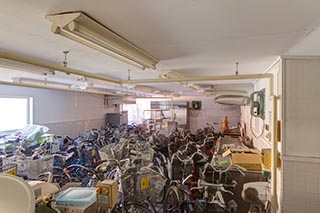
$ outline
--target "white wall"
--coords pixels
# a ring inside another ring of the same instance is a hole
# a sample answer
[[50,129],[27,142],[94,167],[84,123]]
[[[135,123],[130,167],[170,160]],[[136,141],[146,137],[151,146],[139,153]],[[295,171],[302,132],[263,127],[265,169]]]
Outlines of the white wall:
[[320,76],[320,60],[304,59],[285,59],[285,82],[284,86],[285,96],[285,110],[284,118],[286,122],[286,126],[284,134],[286,143],[283,145],[285,155],[293,156],[312,157],[320,157],[319,129],[320,113],[320,98],[319,94],[320,90],[319,82]]
[[220,128],[221,126],[221,122],[224,117],[224,116],[228,116],[229,123],[229,127],[237,125],[240,121],[240,106],[224,105],[215,103],[213,100],[213,97],[199,97],[192,96],[188,97],[174,98],[174,101],[189,101],[190,103],[194,100],[195,101],[201,101],[202,103],[202,109],[199,113],[197,112],[193,112],[190,118],[190,128],[191,132],[195,132],[198,128],[205,127],[207,123],[213,124],[213,122],[217,122],[220,124],[216,127]]
[[312,159],[307,159],[292,157],[283,157],[283,191],[282,212],[287,213],[316,213],[320,212],[320,160],[313,161]]
[[101,128],[104,124],[104,115],[107,111],[104,106],[104,96],[102,95],[92,94],[77,92],[42,89],[23,87],[0,85],[0,96],[24,96],[33,97],[33,123],[36,124],[44,125],[50,128],[49,132],[59,135],[68,135],[73,137],[86,130],[93,128]]
[[320,110],[319,106],[320,102],[320,85],[319,81],[320,77],[320,58],[288,58],[284,60],[283,83],[284,96],[283,117],[284,122],[282,147],[283,151],[282,163],[283,165],[283,212],[297,213],[304,212],[320,212],[320,155],[319,130]]
[[[271,148],[271,141],[272,119],[272,101],[269,99],[270,95],[270,79],[260,79],[255,82],[254,87],[254,91],[258,91],[264,88],[266,89],[265,97],[265,125],[269,125],[269,132],[265,127],[262,119],[258,118],[253,118],[252,123],[252,130],[251,132],[250,123],[251,116],[250,111],[250,106],[241,107],[241,124],[246,127],[246,131],[247,135],[253,139],[253,143],[256,148],[261,150],[263,148]],[[274,82],[273,89],[274,95],[279,96],[278,103],[278,108],[277,119],[281,120],[282,111],[281,108],[283,99],[282,94],[282,74],[281,61],[279,60],[272,65],[266,72],[274,75]],[[282,182],[283,178],[281,172],[282,174],[282,169],[278,167],[277,172],[277,187],[278,205],[279,211],[282,207],[281,206],[282,194],[281,196],[282,186]],[[252,132],[253,130],[256,136],[257,136],[261,133],[264,128],[264,132],[262,137],[258,138],[254,137]],[[281,154],[281,141],[278,144],[278,150]]]
[[[252,118],[252,129],[257,137],[262,131],[263,133],[262,138],[256,138],[252,133],[250,126],[251,115],[250,112],[250,106],[245,106],[241,107],[241,121],[242,125],[246,124],[246,132],[249,137],[253,138],[253,142],[255,147],[259,149],[266,148],[271,148],[271,138],[272,120],[272,103],[269,98],[270,98],[270,79],[258,79],[254,84],[254,91],[258,91],[262,89],[266,89],[265,98],[265,117],[264,121],[259,118]],[[274,75],[274,86],[273,91],[275,95],[279,97],[278,102],[278,114],[277,116],[280,121],[281,117],[281,112],[282,114],[281,105],[282,98],[281,79],[282,79],[281,74],[281,64],[280,61],[278,61],[266,71]],[[279,142],[278,148],[279,147],[278,151],[281,151],[281,145]],[[265,124],[269,126],[269,131],[265,128]]]

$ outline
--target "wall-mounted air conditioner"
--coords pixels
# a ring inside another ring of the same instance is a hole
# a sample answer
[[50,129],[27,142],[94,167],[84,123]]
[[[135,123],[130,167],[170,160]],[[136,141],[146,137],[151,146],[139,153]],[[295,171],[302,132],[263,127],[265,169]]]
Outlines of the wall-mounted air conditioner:
[[215,93],[214,98],[214,102],[221,104],[234,105],[239,105],[244,106],[249,104],[250,103],[250,99],[247,93],[242,91],[222,91],[224,92],[219,92]]

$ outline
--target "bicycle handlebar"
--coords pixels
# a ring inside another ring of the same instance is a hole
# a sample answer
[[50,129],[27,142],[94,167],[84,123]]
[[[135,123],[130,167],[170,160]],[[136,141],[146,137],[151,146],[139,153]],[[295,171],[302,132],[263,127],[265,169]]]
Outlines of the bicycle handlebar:
[[[205,156],[200,152],[196,151],[198,152],[194,152],[191,156],[186,158],[187,159],[181,159],[177,153],[174,153],[171,158],[171,163],[175,157],[180,161],[183,163],[190,162],[188,161],[192,160],[195,155],[199,155],[205,158],[207,157]],[[178,153],[180,153],[179,151]]]
[[210,166],[215,172],[222,173],[228,172],[232,167],[236,167],[237,171],[238,170],[244,177],[245,175],[243,171],[247,171],[248,170],[244,168],[239,165],[235,164],[234,164],[230,162],[227,168],[223,169],[216,168],[218,167],[211,164],[213,163],[206,163],[204,167],[203,173],[202,174],[204,175],[208,167]]

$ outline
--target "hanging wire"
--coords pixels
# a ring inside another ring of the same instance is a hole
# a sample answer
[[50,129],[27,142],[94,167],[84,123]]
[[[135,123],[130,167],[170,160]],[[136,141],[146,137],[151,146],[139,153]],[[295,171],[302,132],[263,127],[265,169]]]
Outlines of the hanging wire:
[[63,66],[66,67],[67,67],[68,62],[67,61],[67,53],[68,55],[69,51],[63,51],[64,57]]
[[[128,69],[128,81],[130,81],[131,79],[131,71],[132,70]],[[130,82],[128,82],[128,83],[129,83]]]
[[130,89],[130,85],[131,75],[131,71],[132,70],[128,69],[128,76],[127,81],[128,79],[127,88],[127,95],[129,95]]
[[250,122],[249,126],[250,124],[250,129],[252,133],[252,135],[256,138],[261,138],[263,136],[265,128],[265,120],[263,119],[261,119],[263,122],[262,130],[261,130],[260,134],[257,135],[257,133],[256,135],[253,129],[253,120],[254,116],[252,114],[251,116]]
[[239,63],[240,62],[236,62],[236,68],[235,75],[238,75],[239,73],[238,69]]

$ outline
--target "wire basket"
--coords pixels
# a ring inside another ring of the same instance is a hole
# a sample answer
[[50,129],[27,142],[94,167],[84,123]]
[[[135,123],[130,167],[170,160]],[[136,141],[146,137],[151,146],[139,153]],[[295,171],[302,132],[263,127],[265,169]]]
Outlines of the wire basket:
[[23,177],[27,176],[26,170],[27,172],[26,163],[26,157],[22,156],[19,155],[19,156],[14,155],[10,157],[3,158],[3,165],[16,165],[16,175],[19,176]]
[[[146,191],[144,192],[148,195],[146,196],[149,197],[157,198],[161,196],[164,188],[166,184],[166,179],[163,178],[160,174],[154,173],[150,173],[148,174],[147,174],[139,176],[138,181],[138,188],[142,191]],[[146,182],[148,182],[148,187],[144,186],[146,185]]]
[[135,202],[141,201],[146,199],[150,197],[156,198],[161,196],[165,185],[166,184],[166,180],[160,175],[146,170],[146,171],[141,172],[140,174],[130,175],[125,175],[121,177],[121,181],[122,191],[125,199],[128,200]]
[[26,162],[27,170],[27,177],[30,179],[37,179],[39,174],[43,173],[44,172],[52,172],[53,170],[54,158],[51,156],[45,156],[45,157],[35,160],[29,160],[29,158]]
[[10,174],[12,175],[16,175],[17,173],[17,165],[15,164],[7,164],[0,167],[0,173]]
[[46,156],[42,158],[34,160],[25,157],[19,156],[11,156],[13,157],[4,158],[3,161],[3,165],[12,165],[12,164],[16,165],[16,175],[19,176],[24,177],[28,177],[28,179],[37,179],[39,174],[43,173],[44,172],[52,172],[53,168],[54,158],[51,156]]
[[109,144],[101,148],[99,151],[105,153],[110,157],[108,158],[114,158],[119,159],[115,157],[118,157],[113,155],[117,155],[118,151],[119,153],[120,147],[121,144],[112,143],[110,144]]
[[[143,163],[145,166],[153,162],[154,152],[152,150],[149,150],[140,152],[141,153],[141,157],[143,161]],[[136,156],[131,156],[134,157]]]

